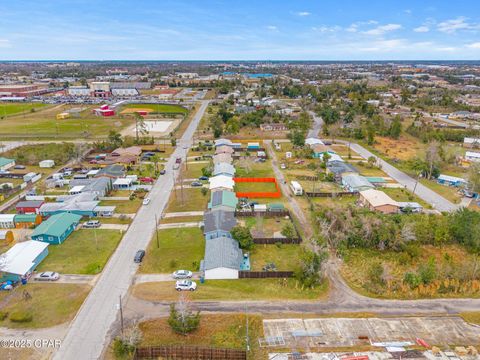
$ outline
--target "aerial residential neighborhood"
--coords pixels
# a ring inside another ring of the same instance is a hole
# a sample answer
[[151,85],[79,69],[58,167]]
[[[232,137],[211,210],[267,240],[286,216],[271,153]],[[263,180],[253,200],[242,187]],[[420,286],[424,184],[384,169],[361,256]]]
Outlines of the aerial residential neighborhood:
[[398,3],[277,1],[232,3],[207,1],[93,3],[49,1],[1,3],[0,50],[0,359],[315,360],[480,360],[480,32],[479,5],[467,0],[452,3],[428,1]]

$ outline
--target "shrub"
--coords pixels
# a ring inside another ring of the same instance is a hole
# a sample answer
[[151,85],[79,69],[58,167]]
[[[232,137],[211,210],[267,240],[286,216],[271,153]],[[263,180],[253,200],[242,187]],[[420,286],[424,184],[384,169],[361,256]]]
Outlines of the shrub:
[[239,242],[240,249],[241,248],[247,250],[251,250],[254,246],[254,241],[249,229],[247,227],[236,225],[230,232],[233,238]]
[[168,323],[172,329],[174,331],[179,334],[185,335],[196,330],[200,323],[200,311],[194,314],[183,305],[182,304],[179,306],[180,310],[176,310],[175,304],[171,304],[170,311],[170,315],[168,321]]
[[0,311],[0,321],[1,321],[5,320],[8,316],[8,312],[2,311]]
[[415,273],[407,272],[404,276],[404,280],[403,280],[406,284],[410,286],[410,288],[414,289],[418,287],[422,281],[420,277]]
[[171,259],[169,263],[170,268],[173,269],[177,267],[177,261],[175,259]]
[[25,311],[20,310],[18,311],[12,312],[10,315],[10,321],[18,323],[25,323],[30,322],[33,320],[33,316],[31,312]]
[[129,355],[132,354],[135,348],[130,345],[129,345],[119,338],[115,338],[114,342],[113,343],[113,352],[116,358],[119,359],[125,358]]

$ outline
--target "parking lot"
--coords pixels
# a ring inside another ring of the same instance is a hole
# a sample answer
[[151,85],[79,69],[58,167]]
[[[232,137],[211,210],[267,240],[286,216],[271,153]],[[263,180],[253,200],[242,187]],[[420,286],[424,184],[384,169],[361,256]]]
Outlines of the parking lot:
[[320,348],[325,347],[352,347],[377,342],[408,341],[415,343],[416,338],[420,338],[432,345],[444,346],[452,344],[468,346],[480,344],[480,328],[469,324],[459,317],[410,317],[406,318],[349,318],[275,319],[263,320],[265,339],[272,338],[283,338],[286,347]]

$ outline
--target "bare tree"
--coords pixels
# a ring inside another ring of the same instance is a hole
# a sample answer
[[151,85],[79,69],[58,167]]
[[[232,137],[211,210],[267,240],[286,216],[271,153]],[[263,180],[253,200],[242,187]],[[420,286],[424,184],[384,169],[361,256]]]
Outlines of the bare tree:
[[428,146],[426,151],[425,158],[428,167],[427,174],[427,179],[431,179],[435,166],[440,160],[440,145],[438,141],[431,141]]

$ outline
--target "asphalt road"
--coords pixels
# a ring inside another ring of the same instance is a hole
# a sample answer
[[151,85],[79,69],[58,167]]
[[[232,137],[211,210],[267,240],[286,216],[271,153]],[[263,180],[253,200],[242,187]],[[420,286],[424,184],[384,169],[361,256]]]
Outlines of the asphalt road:
[[168,174],[159,178],[149,194],[151,200],[150,204],[141,208],[122,240],[101,274],[95,286],[90,293],[69,327],[67,334],[63,340],[61,346],[54,355],[53,359],[62,360],[97,359],[101,357],[103,351],[108,345],[110,327],[119,315],[119,299],[125,297],[129,288],[132,284],[138,267],[133,261],[133,257],[138,249],[146,249],[154,232],[155,226],[155,214],[159,218],[164,210],[174,185],[174,176],[172,176],[174,162],[177,157],[184,158],[192,142],[193,135],[208,105],[208,101],[202,101],[201,106],[186,130],[183,136],[177,143],[176,149],[168,161],[165,168]]
[[315,114],[313,111],[309,111],[310,116],[312,116],[313,120],[313,125],[312,129],[309,130],[307,137],[319,137],[319,134],[323,124],[323,119]]

